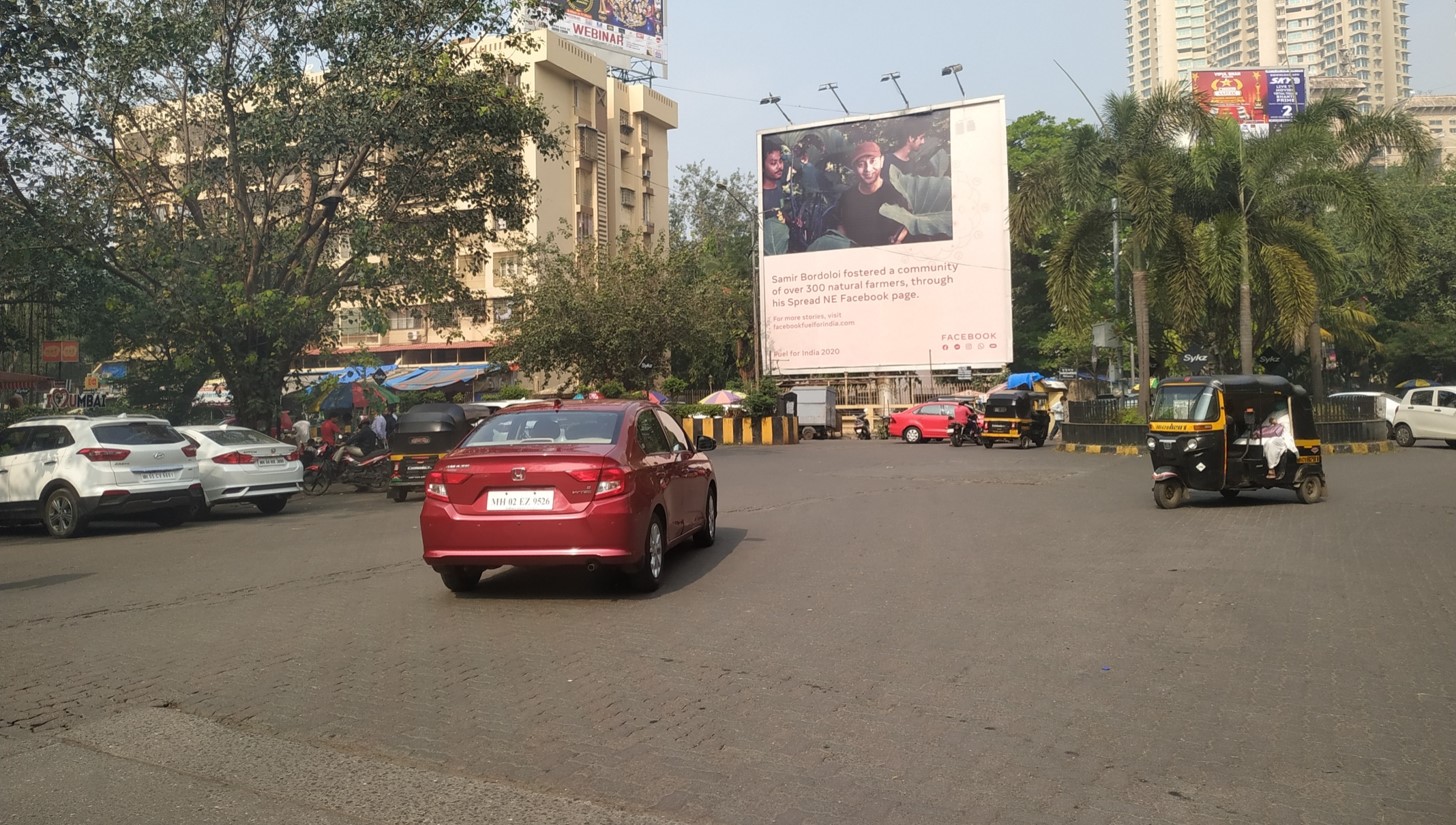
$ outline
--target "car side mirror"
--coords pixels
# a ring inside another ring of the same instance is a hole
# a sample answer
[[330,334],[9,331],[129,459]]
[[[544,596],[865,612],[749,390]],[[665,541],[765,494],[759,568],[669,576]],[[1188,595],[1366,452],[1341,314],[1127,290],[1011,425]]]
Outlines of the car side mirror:
[[704,435],[698,435],[695,440],[695,446],[698,451],[705,452],[715,450],[718,445],[714,438]]

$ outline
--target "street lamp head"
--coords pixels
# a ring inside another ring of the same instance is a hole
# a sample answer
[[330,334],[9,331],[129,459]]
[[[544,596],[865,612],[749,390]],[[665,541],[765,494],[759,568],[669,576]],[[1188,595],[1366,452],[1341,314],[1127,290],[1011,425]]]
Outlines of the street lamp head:
[[770,94],[770,96],[762,98],[760,102],[761,105],[776,104],[780,102],[781,98],[778,96]]
[[819,91],[823,91],[828,90],[832,91],[837,89],[837,83],[831,82],[821,84],[818,88]]
[[963,70],[962,64],[952,64],[943,68],[941,71],[942,76],[951,75],[959,72]]
[[900,72],[890,72],[883,75],[880,82],[892,81],[897,80],[900,76]]

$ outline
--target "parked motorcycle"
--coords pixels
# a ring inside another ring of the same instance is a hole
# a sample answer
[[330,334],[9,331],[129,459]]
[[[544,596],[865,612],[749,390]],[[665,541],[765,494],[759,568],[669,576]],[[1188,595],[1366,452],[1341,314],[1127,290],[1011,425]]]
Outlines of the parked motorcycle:
[[330,453],[318,455],[313,463],[306,465],[303,480],[303,493],[310,495],[322,495],[333,483],[354,484],[357,491],[383,492],[388,486],[391,468],[388,449],[379,449],[367,454],[358,446],[344,445],[336,448]]
[[951,420],[948,427],[951,445],[958,448],[964,444],[981,444],[980,429],[973,417],[964,427]]
[[870,440],[871,436],[869,419],[866,413],[862,411],[856,414],[854,421],[854,434],[857,439],[862,440]]

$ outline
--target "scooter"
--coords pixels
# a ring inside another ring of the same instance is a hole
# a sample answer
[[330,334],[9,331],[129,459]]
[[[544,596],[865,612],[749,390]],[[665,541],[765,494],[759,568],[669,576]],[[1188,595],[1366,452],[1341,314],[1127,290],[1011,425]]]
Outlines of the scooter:
[[864,412],[860,412],[855,416],[854,423],[854,434],[857,439],[862,440],[870,440],[871,438],[869,419]]

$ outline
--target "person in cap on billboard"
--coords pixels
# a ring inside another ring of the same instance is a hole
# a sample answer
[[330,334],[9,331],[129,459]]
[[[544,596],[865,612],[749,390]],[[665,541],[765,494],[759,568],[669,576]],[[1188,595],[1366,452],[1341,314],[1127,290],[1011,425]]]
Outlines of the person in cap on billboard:
[[764,215],[771,215],[780,211],[783,204],[784,194],[784,182],[786,165],[782,146],[777,140],[765,139],[762,146],[762,196]]
[[837,207],[841,232],[858,246],[875,246],[901,243],[909,233],[906,227],[880,214],[880,205],[893,204],[909,210],[909,202],[896,188],[888,184],[882,176],[884,158],[880,146],[872,139],[866,138],[855,143],[850,154],[850,165],[858,182],[856,187],[841,193]]

